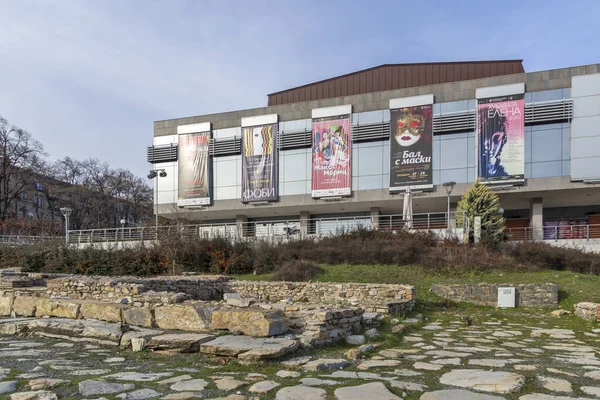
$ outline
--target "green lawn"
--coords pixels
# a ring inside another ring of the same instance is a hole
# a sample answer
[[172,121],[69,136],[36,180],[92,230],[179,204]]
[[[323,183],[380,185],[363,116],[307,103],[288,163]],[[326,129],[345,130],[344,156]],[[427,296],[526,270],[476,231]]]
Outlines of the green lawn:
[[[424,302],[439,302],[439,298],[429,291],[432,284],[441,283],[504,283],[508,284],[527,283],[555,283],[559,285],[560,296],[559,303],[564,309],[572,310],[574,304],[584,301],[600,302],[600,276],[583,274],[561,271],[513,272],[497,271],[481,273],[461,273],[443,274],[436,272],[430,272],[419,266],[358,265],[321,265],[326,272],[314,281],[331,282],[386,283],[400,283],[414,285],[417,291],[417,300]],[[270,274],[260,275],[247,274],[234,276],[237,280],[269,280]]]

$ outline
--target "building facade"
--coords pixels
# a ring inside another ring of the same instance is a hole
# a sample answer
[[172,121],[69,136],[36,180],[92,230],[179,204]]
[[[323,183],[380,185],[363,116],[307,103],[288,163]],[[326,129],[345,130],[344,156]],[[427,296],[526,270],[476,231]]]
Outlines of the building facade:
[[311,233],[310,219],[350,217],[371,222],[380,215],[402,215],[405,188],[413,191],[413,213],[445,213],[448,199],[443,182],[457,182],[450,196],[451,208],[478,178],[498,191],[509,229],[537,236],[556,235],[559,227],[572,226],[600,226],[600,64],[526,73],[517,61],[497,62],[388,65],[269,95],[268,107],[158,121],[154,122],[154,142],[148,150],[148,161],[167,175],[154,178],[155,208],[161,217],[184,219],[202,224],[261,222],[284,226],[284,221],[298,221],[302,233]]

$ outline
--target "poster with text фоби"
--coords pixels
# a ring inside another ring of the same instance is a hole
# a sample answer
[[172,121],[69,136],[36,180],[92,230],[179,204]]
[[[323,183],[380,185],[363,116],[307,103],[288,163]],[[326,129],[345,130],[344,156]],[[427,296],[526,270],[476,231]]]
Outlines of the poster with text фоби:
[[278,177],[277,142],[277,124],[271,124],[262,126],[246,127],[243,128],[242,143],[242,202],[246,203],[278,200]]
[[351,142],[350,115],[314,119],[312,125],[312,198],[347,196],[351,196]]

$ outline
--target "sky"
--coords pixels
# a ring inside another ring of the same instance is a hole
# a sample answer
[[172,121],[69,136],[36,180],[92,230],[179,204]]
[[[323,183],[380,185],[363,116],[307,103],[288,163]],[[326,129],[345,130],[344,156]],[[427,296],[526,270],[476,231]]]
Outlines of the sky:
[[80,159],[95,158],[108,162],[113,168],[124,168],[144,177],[151,165],[146,162],[146,147],[152,145],[153,121],[165,119],[267,106],[267,94],[343,74],[387,63],[522,59],[527,72],[596,63],[600,63],[600,0],[553,1],[462,1],[274,0],[218,1],[198,0],[0,0],[0,115],[11,123],[28,131],[43,144],[50,161],[68,156]]

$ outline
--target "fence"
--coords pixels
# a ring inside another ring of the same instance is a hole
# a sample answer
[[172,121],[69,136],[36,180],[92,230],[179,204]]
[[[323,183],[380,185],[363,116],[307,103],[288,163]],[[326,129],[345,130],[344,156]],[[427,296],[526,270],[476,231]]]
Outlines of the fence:
[[64,236],[48,236],[44,235],[38,236],[7,235],[0,235],[0,245],[11,246],[15,246],[33,244],[52,241],[59,243],[64,243]]
[[581,239],[600,239],[600,224],[594,224],[590,225],[569,225],[547,226],[535,228],[529,227],[511,228],[507,228],[506,231],[508,233],[510,240],[519,241],[546,240],[546,241],[551,241]]
[[152,227],[122,228],[113,228],[69,231],[69,243],[76,244],[119,242],[154,241],[166,235],[177,235],[190,238],[196,237],[205,238],[223,237],[243,239],[262,239],[285,240],[295,238],[328,236],[342,232],[354,231],[358,229],[395,231],[404,229],[434,232],[437,236],[462,238],[464,233],[469,227],[456,227],[457,216],[459,221],[466,220],[462,217],[462,213],[452,212],[449,214],[445,213],[427,214],[414,214],[411,220],[404,219],[402,215],[359,216],[353,217],[296,219],[269,221],[257,221],[238,223],[183,225],[175,225]]

